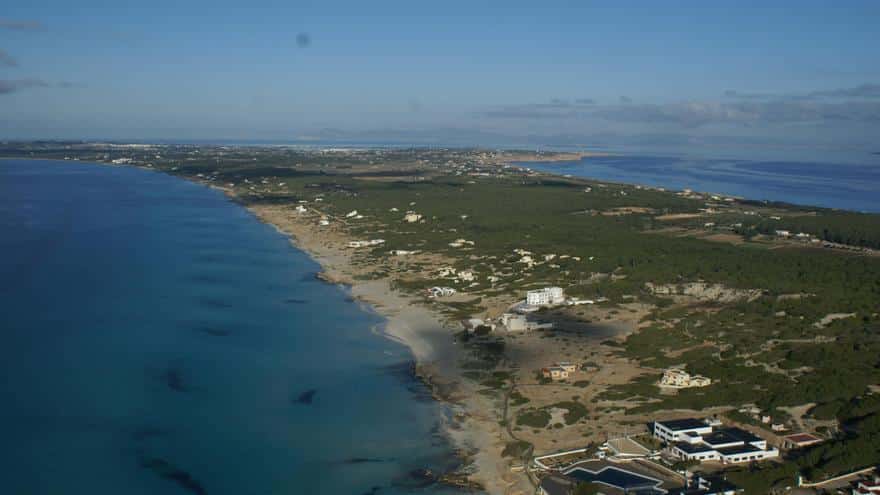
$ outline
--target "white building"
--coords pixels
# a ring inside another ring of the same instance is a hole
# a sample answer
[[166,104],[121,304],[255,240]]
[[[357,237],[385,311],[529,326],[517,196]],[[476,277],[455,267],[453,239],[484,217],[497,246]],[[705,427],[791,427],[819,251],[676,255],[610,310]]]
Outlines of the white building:
[[421,220],[422,219],[422,215],[415,213],[407,213],[404,217],[404,221],[410,223],[415,223]]
[[541,289],[528,291],[526,295],[526,304],[530,306],[549,306],[563,304],[565,300],[563,289],[559,287],[548,287]]
[[358,248],[372,246],[377,246],[385,243],[384,239],[373,239],[371,240],[364,240],[348,241],[348,248]]
[[682,369],[672,368],[664,371],[663,375],[659,383],[660,387],[679,388],[703,387],[711,384],[711,379],[698,375],[691,375]]
[[509,313],[505,313],[501,315],[501,323],[509,332],[528,331],[528,324],[525,315]]
[[453,296],[456,292],[455,288],[448,287],[435,287],[430,288],[426,290],[427,296],[431,298]]
[[465,246],[466,245],[474,246],[475,242],[461,238],[457,239],[447,245],[451,246],[450,247],[456,248],[460,248]]
[[697,435],[707,434],[712,432],[712,427],[704,420],[689,418],[688,419],[661,421],[654,422],[654,427],[653,436],[667,443],[672,443],[680,441],[687,437],[691,437]]
[[508,332],[515,332],[536,330],[553,328],[554,324],[552,323],[540,323],[527,320],[526,316],[522,314],[506,313],[501,315],[500,322],[506,328]]
[[354,210],[346,214],[346,218],[352,218],[357,216],[358,215],[358,211],[356,210]]
[[740,428],[732,427],[714,429],[707,421],[695,419],[654,422],[654,436],[670,444],[668,451],[675,457],[685,460],[704,462],[713,461],[728,464],[743,463],[779,457],[779,450],[768,446],[766,440]]

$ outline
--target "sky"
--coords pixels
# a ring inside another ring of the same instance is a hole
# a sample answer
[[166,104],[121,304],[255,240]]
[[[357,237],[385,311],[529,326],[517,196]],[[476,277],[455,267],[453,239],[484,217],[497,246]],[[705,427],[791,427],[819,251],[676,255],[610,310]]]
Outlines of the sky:
[[788,146],[871,150],[880,136],[880,2],[659,1],[628,2],[484,1],[355,1],[281,2],[212,0],[132,2],[33,0],[5,4],[0,19],[0,139],[59,138],[89,139],[258,140],[333,139],[392,141],[612,145]]

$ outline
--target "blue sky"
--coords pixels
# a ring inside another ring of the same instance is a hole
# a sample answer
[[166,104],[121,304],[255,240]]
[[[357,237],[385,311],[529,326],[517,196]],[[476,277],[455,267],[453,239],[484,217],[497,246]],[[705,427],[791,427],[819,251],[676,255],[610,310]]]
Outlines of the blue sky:
[[622,2],[477,2],[331,2],[190,1],[116,2],[35,0],[4,6],[0,23],[0,138],[283,139],[302,137],[381,137],[405,139],[458,138],[580,142],[743,142],[852,147],[869,147],[880,134],[880,37],[877,33],[880,2]]

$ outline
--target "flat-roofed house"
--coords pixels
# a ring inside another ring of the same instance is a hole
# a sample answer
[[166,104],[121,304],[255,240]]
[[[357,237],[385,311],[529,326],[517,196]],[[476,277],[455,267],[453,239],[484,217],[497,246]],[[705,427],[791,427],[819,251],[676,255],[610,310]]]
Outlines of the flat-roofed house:
[[774,448],[768,448],[766,440],[740,428],[733,427],[721,428],[714,430],[710,427],[710,432],[688,430],[681,433],[678,440],[670,443],[669,452],[680,459],[700,462],[717,461],[726,464],[749,462],[778,457],[779,451]]
[[654,428],[653,435],[660,440],[668,442],[674,442],[683,441],[686,436],[692,433],[698,435],[711,433],[712,427],[703,420],[692,418],[674,420],[658,421],[654,423]]

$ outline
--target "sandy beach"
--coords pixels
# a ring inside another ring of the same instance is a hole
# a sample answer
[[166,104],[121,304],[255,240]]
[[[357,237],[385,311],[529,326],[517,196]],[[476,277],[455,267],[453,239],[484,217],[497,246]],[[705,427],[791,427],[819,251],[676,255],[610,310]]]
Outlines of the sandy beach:
[[[387,322],[382,331],[386,336],[407,346],[415,358],[417,375],[431,388],[435,397],[451,408],[452,421],[447,425],[447,433],[462,456],[467,461],[465,469],[469,486],[480,485],[487,493],[511,495],[531,493],[535,490],[524,475],[511,472],[507,461],[501,455],[504,445],[504,432],[499,423],[491,399],[476,393],[479,386],[463,378],[459,360],[462,356],[453,335],[461,330],[413,298],[393,289],[387,279],[362,280],[357,277],[365,270],[352,262],[353,251],[345,248],[345,234],[332,227],[317,228],[313,217],[310,222],[298,216],[288,207],[277,206],[247,205],[248,209],[262,221],[273,226],[280,232],[289,237],[293,245],[305,252],[322,266],[321,278],[329,283],[344,284],[350,291],[352,296],[386,318]],[[455,483],[464,484],[464,475],[450,476]],[[234,199],[234,195],[229,190],[224,191]]]

